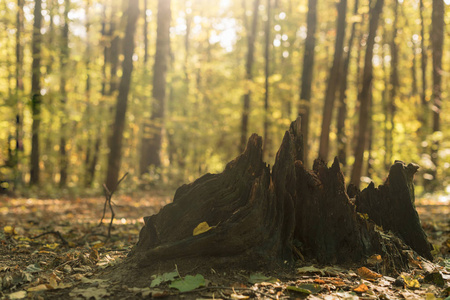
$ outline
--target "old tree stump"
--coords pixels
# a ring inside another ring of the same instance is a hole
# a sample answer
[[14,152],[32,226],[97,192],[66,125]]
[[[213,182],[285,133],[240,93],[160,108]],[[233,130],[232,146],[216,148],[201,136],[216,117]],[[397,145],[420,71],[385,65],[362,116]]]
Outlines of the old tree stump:
[[[196,259],[207,259],[211,262],[233,263],[243,268],[263,267],[273,263],[283,265],[299,258],[313,260],[319,263],[362,263],[372,254],[380,254],[382,258],[381,271],[387,273],[396,273],[408,268],[408,260],[419,255],[431,260],[431,247],[421,226],[414,204],[413,176],[417,169],[416,165],[397,162],[392,166],[385,184],[377,188],[372,184],[361,192],[357,191],[354,199],[350,199],[345,189],[344,177],[336,158],[330,168],[322,161],[316,159],[312,170],[306,169],[301,160],[303,150],[302,139],[297,120],[285,134],[272,170],[262,160],[262,139],[255,134],[251,136],[244,152],[228,164],[221,174],[206,174],[192,183],[180,187],[176,192],[172,203],[167,205],[157,214],[144,218],[145,224],[139,235],[139,241],[132,251],[129,261],[140,267],[151,266],[168,260],[180,263]],[[208,231],[193,236],[194,229],[204,222]]]

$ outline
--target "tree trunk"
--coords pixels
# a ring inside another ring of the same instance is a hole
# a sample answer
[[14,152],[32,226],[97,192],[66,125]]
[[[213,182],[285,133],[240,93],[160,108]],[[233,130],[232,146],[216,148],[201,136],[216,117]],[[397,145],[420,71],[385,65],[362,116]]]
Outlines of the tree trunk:
[[158,0],[157,34],[155,58],[153,70],[153,87],[152,94],[153,98],[152,105],[151,117],[149,121],[144,123],[141,151],[140,168],[140,174],[142,175],[148,172],[150,167],[161,168],[161,152],[164,124],[166,89],[166,75],[168,67],[168,59],[170,43],[170,28],[171,12],[170,8],[171,4],[171,0]]
[[[398,272],[408,269],[408,247],[396,237],[377,228],[374,223],[355,211],[365,209],[364,195],[378,197],[377,192],[363,191],[356,202],[361,203],[361,208],[355,207],[347,196],[343,175],[336,158],[330,169],[322,160],[315,160],[313,170],[306,169],[300,159],[303,155],[303,150],[300,120],[296,120],[285,134],[272,170],[262,161],[262,139],[255,134],[251,136],[244,152],[228,164],[221,174],[207,174],[190,184],[182,186],[176,191],[173,202],[162,208],[158,214],[144,218],[145,224],[140,233],[139,240],[128,261],[137,268],[152,267],[160,268],[163,263],[169,261],[172,269],[175,262],[179,267],[191,263],[197,259],[209,268],[236,264],[242,268],[262,268],[274,263],[279,265],[293,262],[296,255],[324,263],[343,263],[347,262],[364,263],[365,258],[374,254],[382,255],[381,269],[385,274]],[[385,198],[389,201],[399,201],[398,209],[413,212],[405,216],[402,223],[394,223],[390,230],[404,234],[400,227],[420,224],[411,199],[404,191],[411,191],[413,171],[406,176],[394,167],[385,186],[390,186]],[[403,236],[406,244],[413,246],[427,243],[425,234],[411,241]],[[199,234],[194,233],[200,223],[206,230]],[[387,222],[388,216],[381,215],[380,222]],[[382,209],[391,209],[388,201]],[[426,256],[430,253],[425,250],[421,253]]]
[[[432,26],[430,35],[431,39],[433,64],[433,86],[432,95],[433,99],[432,120],[432,130],[434,134],[441,130],[440,121],[440,116],[442,104],[442,75],[443,71],[442,66],[443,46],[444,38],[444,28],[445,24],[444,20],[445,10],[444,0],[433,0],[432,19]],[[439,137],[433,137],[431,148],[431,159],[434,165],[431,174],[433,177],[433,183],[437,186],[438,153],[441,141]]]
[[387,126],[387,134],[386,155],[386,159],[388,162],[388,166],[392,163],[393,149],[393,145],[395,130],[395,125],[394,121],[396,109],[396,104],[395,104],[399,87],[400,87],[399,81],[398,70],[398,46],[397,42],[398,20],[398,1],[395,1],[394,12],[394,18],[392,32],[392,39],[390,43],[390,55],[391,57],[390,68],[389,101],[387,107],[387,111],[388,115],[386,116]]
[[361,91],[358,96],[358,99],[360,103],[357,144],[355,150],[355,162],[352,170],[351,179],[351,183],[359,188],[362,171],[366,141],[366,133],[368,126],[368,119],[370,99],[370,93],[373,75],[373,64],[372,60],[373,56],[373,49],[375,41],[376,32],[378,27],[379,18],[383,8],[384,0],[377,0],[373,8],[371,8],[371,18],[369,24],[369,34],[367,40],[363,78],[363,82]]
[[421,50],[421,75],[422,87],[420,97],[421,95],[421,108],[418,119],[420,120],[421,124],[420,133],[421,141],[425,141],[427,135],[429,131],[429,107],[427,97],[427,51],[425,44],[425,26],[423,14],[425,9],[424,7],[423,0],[419,0],[419,8],[421,24],[420,34],[421,34],[420,44]]
[[270,118],[269,107],[269,89],[270,67],[270,44],[272,43],[271,34],[271,20],[272,16],[271,5],[271,0],[267,0],[266,4],[267,8],[267,20],[265,26],[265,42],[264,47],[265,53],[264,51],[265,69],[265,82],[264,105],[264,113],[263,136],[263,151],[267,154],[270,148],[269,131],[269,122]]
[[307,27],[307,35],[305,42],[303,61],[302,67],[303,66],[301,82],[301,89],[300,94],[298,116],[301,116],[301,130],[303,135],[304,143],[303,161],[307,164],[307,161],[310,143],[309,142],[309,121],[310,117],[311,95],[314,61],[314,51],[316,42],[315,35],[317,23],[317,0],[308,0]]
[[41,0],[35,0],[34,16],[34,20],[32,40],[32,55],[33,59],[32,66],[31,94],[32,98],[31,101],[32,117],[33,121],[32,126],[32,135],[30,165],[30,185],[39,185],[40,175],[39,161],[40,157],[39,150],[39,135],[41,116],[41,106],[42,102],[40,78],[41,78],[40,68],[41,62],[41,26],[42,20],[41,7],[42,3]]
[[120,30],[117,29],[119,21],[117,17],[118,4],[121,1],[111,1],[111,8],[112,6],[111,12],[109,32],[110,44],[109,51],[110,73],[109,88],[108,95],[112,96],[116,92],[119,85],[118,80],[117,73],[119,65],[120,47]]
[[22,159],[24,150],[23,143],[23,101],[22,97],[24,96],[23,75],[23,56],[22,35],[24,31],[24,23],[23,0],[17,0],[16,27],[16,75],[15,73],[16,85],[15,95],[16,101],[16,106],[15,143],[16,141],[14,156],[15,178],[15,183],[14,187],[22,183]]
[[243,98],[243,108],[241,120],[241,137],[239,149],[241,153],[245,148],[248,135],[248,129],[250,109],[251,95],[253,79],[252,68],[253,68],[255,47],[255,41],[257,33],[258,17],[258,9],[260,0],[254,0],[253,13],[253,17],[252,21],[251,28],[247,28],[247,55],[245,69],[245,76],[246,92]]
[[123,74],[122,75],[119,88],[119,93],[117,99],[115,120],[113,130],[113,134],[111,138],[111,146],[108,158],[108,168],[106,181],[106,185],[109,190],[113,191],[116,189],[120,168],[123,134],[125,122],[125,116],[127,108],[128,94],[129,92],[133,67],[134,39],[136,28],[136,24],[139,13],[139,0],[130,0],[127,12],[127,22],[123,41],[124,59],[122,65]]
[[332,66],[330,70],[324,102],[323,115],[319,151],[319,157],[325,161],[328,161],[330,128],[334,109],[334,104],[336,95],[336,91],[339,85],[341,65],[342,64],[343,46],[345,35],[347,4],[347,0],[340,0],[340,1],[337,7],[338,14],[337,19],[336,31],[335,52]]
[[60,187],[65,187],[67,183],[68,167],[68,157],[66,151],[66,147],[68,134],[67,129],[68,118],[67,109],[67,92],[66,88],[68,71],[69,51],[69,20],[68,16],[70,9],[70,0],[65,0],[64,19],[64,25],[62,26],[62,30],[60,54],[60,86],[61,108],[60,112],[61,116],[60,121],[60,168]]
[[[345,168],[347,164],[347,151],[348,139],[346,135],[345,124],[347,117],[347,98],[346,94],[348,82],[348,73],[351,57],[353,46],[353,42],[355,35],[357,22],[353,22],[350,36],[348,42],[348,50],[341,68],[341,80],[339,94],[339,105],[337,121],[337,141],[338,159]],[[355,0],[353,12],[353,16],[358,14],[359,1]]]

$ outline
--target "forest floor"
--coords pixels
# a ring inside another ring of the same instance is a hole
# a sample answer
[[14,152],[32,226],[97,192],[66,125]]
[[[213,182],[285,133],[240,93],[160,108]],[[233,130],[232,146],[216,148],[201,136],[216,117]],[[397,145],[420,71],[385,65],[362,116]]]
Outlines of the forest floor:
[[99,222],[102,216],[105,202],[105,198],[47,199],[18,198],[0,195],[0,299],[139,299],[151,297],[156,298],[160,297],[192,299],[247,299],[252,298],[269,299],[296,298],[305,299],[450,299],[450,200],[417,199],[417,207],[423,226],[435,248],[435,261],[431,264],[412,260],[410,273],[401,273],[397,278],[379,275],[360,266],[320,266],[303,263],[295,267],[291,275],[271,272],[251,273],[241,270],[231,270],[227,273],[208,272],[176,279],[180,274],[187,275],[174,267],[174,272],[154,275],[145,286],[127,286],[98,276],[121,262],[138,239],[139,231],[143,224],[143,217],[157,213],[160,208],[171,201],[171,196],[155,193],[151,196],[141,193],[132,195],[121,195],[113,198],[115,216],[108,240],[108,229],[111,218],[108,206],[106,216],[100,227]]

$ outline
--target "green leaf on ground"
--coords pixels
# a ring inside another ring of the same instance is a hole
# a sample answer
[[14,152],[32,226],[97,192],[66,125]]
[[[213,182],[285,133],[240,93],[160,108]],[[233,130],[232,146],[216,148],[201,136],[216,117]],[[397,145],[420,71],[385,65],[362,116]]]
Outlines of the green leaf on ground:
[[434,272],[425,276],[424,281],[427,283],[431,283],[439,287],[444,287],[445,283],[445,282],[441,273],[439,272]]
[[188,275],[184,278],[180,278],[176,280],[173,281],[169,286],[170,288],[174,288],[179,290],[180,292],[184,292],[191,291],[199,287],[204,286],[205,286],[205,281],[204,277],[200,274],[198,274],[194,276]]
[[287,290],[301,293],[306,294],[314,294],[319,293],[322,289],[323,288],[319,285],[315,284],[301,284],[303,285],[295,286],[287,286],[286,288]]
[[260,273],[251,273],[248,281],[253,284],[263,282],[268,282],[273,283],[277,281],[277,279],[272,277],[268,277]]
[[150,285],[151,288],[155,287],[165,282],[169,282],[173,281],[177,276],[178,278],[178,273],[176,270],[171,272],[165,273],[161,275],[156,276],[156,278],[152,280],[151,284]]

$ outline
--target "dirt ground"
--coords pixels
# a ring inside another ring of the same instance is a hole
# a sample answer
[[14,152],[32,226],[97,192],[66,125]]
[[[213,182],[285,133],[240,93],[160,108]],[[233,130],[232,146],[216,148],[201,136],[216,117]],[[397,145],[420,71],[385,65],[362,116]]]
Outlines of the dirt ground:
[[303,263],[287,268],[268,268],[261,272],[228,268],[227,272],[219,272],[211,268],[200,267],[187,270],[179,270],[175,264],[172,274],[150,274],[143,272],[139,282],[134,284],[121,280],[117,274],[121,262],[138,239],[139,231],[143,224],[143,217],[157,213],[160,208],[171,201],[171,196],[156,193],[150,196],[144,194],[122,195],[113,198],[115,216],[112,224],[110,238],[108,232],[111,216],[108,206],[104,222],[99,226],[105,203],[105,198],[48,199],[18,198],[0,195],[0,299],[137,299],[163,297],[177,299],[247,299],[251,298],[270,299],[292,298],[327,299],[449,299],[450,286],[450,202],[426,199],[417,200],[417,209],[421,218],[422,224],[435,248],[435,260],[431,264],[419,261],[411,263],[411,272],[395,277],[377,275],[376,267],[356,266],[320,266]]

